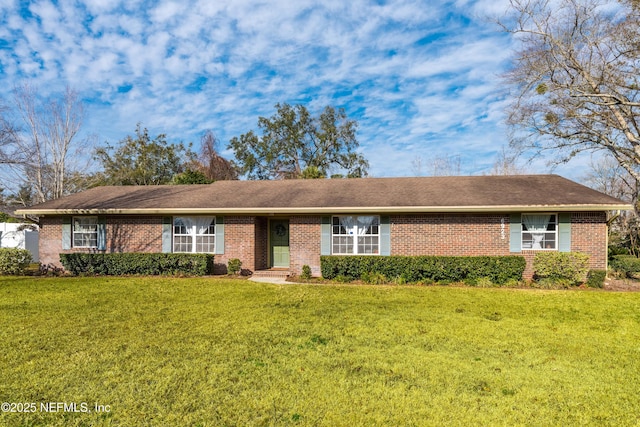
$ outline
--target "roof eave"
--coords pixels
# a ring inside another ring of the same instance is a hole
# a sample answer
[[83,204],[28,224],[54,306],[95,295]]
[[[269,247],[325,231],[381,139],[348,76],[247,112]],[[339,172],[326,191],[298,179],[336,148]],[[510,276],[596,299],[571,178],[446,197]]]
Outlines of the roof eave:
[[187,214],[193,215],[204,214],[268,215],[287,214],[335,214],[350,213],[354,214],[365,213],[377,214],[390,213],[498,213],[521,212],[558,212],[581,211],[609,211],[630,210],[633,206],[626,204],[573,204],[569,205],[508,205],[486,206],[398,206],[368,207],[345,206],[339,207],[266,207],[238,208],[141,208],[129,209],[125,208],[73,209],[22,209],[16,210],[16,214],[37,216],[58,215],[164,215]]

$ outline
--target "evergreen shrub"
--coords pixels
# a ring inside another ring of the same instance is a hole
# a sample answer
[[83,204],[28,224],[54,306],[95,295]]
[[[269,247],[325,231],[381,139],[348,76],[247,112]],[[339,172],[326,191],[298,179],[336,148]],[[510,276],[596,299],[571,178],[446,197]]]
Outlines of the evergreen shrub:
[[479,281],[483,283],[488,280],[499,285],[521,280],[526,264],[524,257],[518,256],[476,256],[472,257],[456,256],[321,256],[321,273],[324,278],[332,280],[338,278],[352,280],[371,280],[373,274],[377,277],[383,276],[390,280],[405,283],[439,283],[466,282],[473,285]]
[[66,253],[60,255],[60,260],[65,270],[74,275],[179,275],[202,276],[212,273],[214,256],[210,254],[158,253]]

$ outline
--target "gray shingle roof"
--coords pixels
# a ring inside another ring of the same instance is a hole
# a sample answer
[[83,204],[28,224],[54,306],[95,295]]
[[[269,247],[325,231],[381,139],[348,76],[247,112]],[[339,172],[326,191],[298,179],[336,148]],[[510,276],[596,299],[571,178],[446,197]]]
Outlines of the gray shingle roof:
[[629,204],[557,175],[518,175],[514,176],[478,176],[338,179],[266,181],[219,181],[209,185],[166,186],[115,186],[99,187],[18,211],[17,213],[35,215],[93,213],[228,213],[262,214],[273,213],[412,212],[536,211],[551,210],[607,210],[630,209]]

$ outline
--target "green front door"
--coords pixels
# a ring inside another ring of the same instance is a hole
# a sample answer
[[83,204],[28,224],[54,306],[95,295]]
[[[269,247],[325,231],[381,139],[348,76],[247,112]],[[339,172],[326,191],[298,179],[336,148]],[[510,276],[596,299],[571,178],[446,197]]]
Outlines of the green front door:
[[271,267],[278,267],[289,268],[290,263],[289,252],[289,220],[270,220],[270,255]]

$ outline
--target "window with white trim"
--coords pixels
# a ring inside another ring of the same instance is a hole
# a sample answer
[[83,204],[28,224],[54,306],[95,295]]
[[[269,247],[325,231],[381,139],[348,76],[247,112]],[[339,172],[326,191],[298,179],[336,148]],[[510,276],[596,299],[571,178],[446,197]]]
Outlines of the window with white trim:
[[380,236],[380,220],[379,216],[334,216],[332,219],[332,254],[337,255],[348,255],[379,254]]
[[98,244],[98,218],[95,216],[83,216],[81,217],[73,217],[72,224],[73,222],[73,229],[72,236],[73,234],[72,246],[78,248],[97,248]]
[[215,217],[205,216],[185,217],[174,217],[173,224],[173,252],[200,253],[215,253]]
[[527,250],[558,250],[558,223],[556,214],[522,214],[522,219],[521,223],[522,231],[522,249]]

